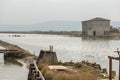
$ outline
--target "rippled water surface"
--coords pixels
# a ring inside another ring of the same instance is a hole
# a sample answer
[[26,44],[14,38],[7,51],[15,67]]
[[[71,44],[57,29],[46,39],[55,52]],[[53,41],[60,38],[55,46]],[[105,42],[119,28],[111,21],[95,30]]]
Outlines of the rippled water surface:
[[[95,62],[101,64],[102,68],[108,68],[108,55],[114,56],[118,56],[116,55],[118,54],[113,52],[118,48],[120,49],[120,40],[113,40],[99,39],[93,40],[95,39],[86,39],[88,40],[83,39],[80,37],[73,37],[65,36],[51,35],[47,35],[29,34],[21,34],[21,37],[11,37],[12,34],[0,34],[0,40],[2,40],[18,45],[23,48],[29,51],[34,54],[39,55],[40,50],[48,50],[50,45],[54,46],[54,50],[57,54],[58,59],[62,61],[69,61],[71,60],[75,62],[83,60],[87,60],[93,62]],[[11,67],[4,65],[0,65],[0,70],[1,68],[2,70],[8,69],[8,71],[11,69],[12,70],[16,70],[16,73],[17,74],[18,74],[23,77],[21,73],[26,69],[20,68],[17,66]],[[113,61],[113,70],[119,71],[118,70],[118,61]],[[5,73],[7,76],[10,72],[8,72],[7,71],[3,73],[3,72],[0,71],[0,78],[2,73],[3,79],[6,80]],[[10,73],[13,74],[15,74],[15,73],[12,72]],[[14,80],[16,79],[11,79]],[[18,78],[17,80],[19,80]],[[23,78],[22,80],[24,80]],[[6,67],[3,67],[4,66]]]
[[3,60],[3,54],[2,56],[0,52],[0,80],[27,80],[28,71],[26,67],[22,66],[20,66],[14,63],[14,64],[11,62],[7,62]]

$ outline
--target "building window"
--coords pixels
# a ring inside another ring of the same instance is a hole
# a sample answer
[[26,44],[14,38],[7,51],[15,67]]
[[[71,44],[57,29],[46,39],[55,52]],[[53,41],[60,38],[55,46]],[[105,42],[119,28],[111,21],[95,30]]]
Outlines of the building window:
[[96,31],[93,31],[93,36],[96,36]]

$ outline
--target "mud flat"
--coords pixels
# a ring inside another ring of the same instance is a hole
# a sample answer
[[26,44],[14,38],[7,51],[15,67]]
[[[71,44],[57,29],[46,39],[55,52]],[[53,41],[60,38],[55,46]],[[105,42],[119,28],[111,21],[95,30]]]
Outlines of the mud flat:
[[16,45],[5,42],[1,40],[0,41],[0,46],[4,48],[1,49],[7,49],[14,50],[18,50],[18,53],[17,51],[16,56],[10,56],[10,58],[8,59],[4,59],[5,64],[9,64],[10,63],[15,64],[16,63],[21,66],[23,66],[23,64],[25,64],[27,68],[32,60],[36,60],[37,58],[37,56],[36,56],[24,49],[23,49],[20,47]]
[[23,49],[20,47],[16,45],[5,42],[1,40],[0,41],[0,46],[6,49],[17,50],[20,52],[18,54],[20,55],[17,55],[23,58],[29,57],[33,57],[35,60],[37,57],[28,51],[24,49]]

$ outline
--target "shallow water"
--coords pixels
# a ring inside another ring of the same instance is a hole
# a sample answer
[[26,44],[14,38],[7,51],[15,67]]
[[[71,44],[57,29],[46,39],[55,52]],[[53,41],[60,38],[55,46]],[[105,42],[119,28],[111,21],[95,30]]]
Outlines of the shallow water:
[[[75,62],[83,60],[87,60],[93,62],[97,62],[95,63],[101,64],[102,68],[108,68],[108,57],[109,55],[114,56],[118,56],[116,55],[118,54],[113,52],[118,48],[120,49],[120,40],[113,40],[99,39],[95,40],[93,39],[85,40],[80,37],[71,37],[67,36],[53,35],[49,35],[27,34],[21,34],[20,33],[21,37],[11,37],[12,34],[0,34],[0,40],[2,40],[18,45],[23,48],[29,51],[34,54],[39,55],[40,50],[48,50],[50,45],[54,46],[54,50],[57,54],[58,60],[65,61],[71,61],[71,60]],[[113,70],[119,71],[118,70],[118,61],[113,61]]]
[[[28,70],[26,67],[18,65],[17,63],[16,65],[14,61],[14,64],[10,62],[5,62],[3,59],[3,55],[0,55],[0,80],[27,80]],[[1,53],[0,52],[0,54],[1,54]]]

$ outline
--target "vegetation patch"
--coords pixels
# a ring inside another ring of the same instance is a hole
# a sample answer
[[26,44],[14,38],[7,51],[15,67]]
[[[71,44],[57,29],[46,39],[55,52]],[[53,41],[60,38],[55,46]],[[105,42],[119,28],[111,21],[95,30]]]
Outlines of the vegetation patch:
[[46,80],[97,80],[98,78],[98,77],[95,72],[90,73],[92,72],[88,69],[89,70],[88,72],[86,68],[86,71],[82,70],[80,70],[80,67],[78,71],[76,68],[77,72],[71,72],[73,73],[64,71],[58,71],[50,70],[48,67],[48,65],[42,64],[40,65],[38,65],[38,67],[41,71]]

